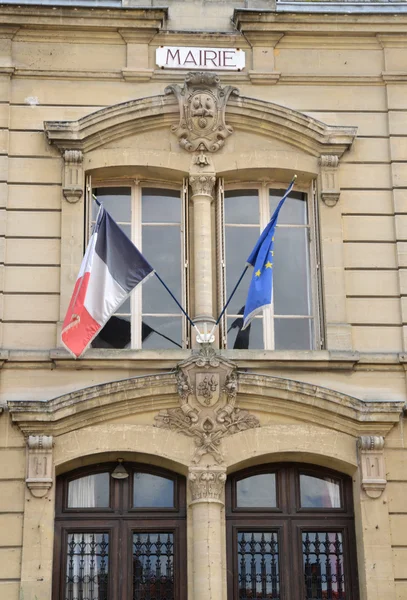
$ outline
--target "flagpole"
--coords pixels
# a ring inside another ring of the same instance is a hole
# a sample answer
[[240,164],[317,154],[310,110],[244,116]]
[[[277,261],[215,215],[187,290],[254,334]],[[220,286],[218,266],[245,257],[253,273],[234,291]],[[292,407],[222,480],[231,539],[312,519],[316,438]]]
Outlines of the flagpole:
[[[158,279],[173,299],[180,309],[191,325],[196,329],[197,329],[196,325],[195,324],[190,317],[183,308],[179,302],[171,291],[160,276],[155,270],[154,272],[155,274]],[[199,330],[197,330],[198,332],[199,334]]]
[[[246,265],[239,279],[229,297],[219,316],[210,333],[211,336],[213,334],[216,327],[219,323],[221,319],[233,297],[245,274],[247,270],[249,265]],[[283,197],[286,195],[291,186],[293,186],[297,177],[297,175],[295,174],[287,188],[287,189]]]

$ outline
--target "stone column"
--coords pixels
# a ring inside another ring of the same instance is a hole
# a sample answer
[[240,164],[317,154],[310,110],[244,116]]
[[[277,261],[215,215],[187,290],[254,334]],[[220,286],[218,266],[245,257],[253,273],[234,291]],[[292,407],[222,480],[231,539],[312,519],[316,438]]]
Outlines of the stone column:
[[192,500],[189,505],[192,519],[192,530],[193,590],[193,600],[222,600],[226,586],[226,573],[225,550],[222,537],[224,501],[224,486],[226,479],[225,468],[220,466],[207,467],[190,467],[188,476]]
[[216,179],[212,166],[206,156],[200,156],[195,161],[196,167],[190,171],[189,183],[192,191],[191,198],[193,206],[194,252],[193,260],[194,268],[194,291],[195,303],[194,320],[197,324],[199,329],[203,329],[203,324],[206,323],[209,331],[214,323],[213,306],[213,281],[212,258],[212,210],[211,206],[214,199],[214,187]]

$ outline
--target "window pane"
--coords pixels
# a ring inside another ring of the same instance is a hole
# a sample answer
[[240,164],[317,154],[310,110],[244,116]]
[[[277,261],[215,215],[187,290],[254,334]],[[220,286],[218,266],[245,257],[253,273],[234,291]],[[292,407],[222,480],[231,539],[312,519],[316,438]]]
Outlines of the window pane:
[[344,564],[342,534],[335,532],[303,532],[302,536],[303,556],[304,573],[306,592],[305,600],[317,600],[325,598],[340,599],[345,599]]
[[[278,221],[279,224],[307,224],[307,210],[306,195],[299,192],[291,192],[289,196],[285,201],[280,211]],[[284,194],[286,190],[276,190],[270,190],[270,217],[271,217]]]
[[73,508],[84,507],[88,508],[99,507],[109,507],[109,485],[110,481],[109,477],[109,473],[100,473],[79,478],[69,482],[68,487],[68,508]]
[[180,192],[175,190],[154,189],[150,188],[142,188],[142,221],[145,223],[149,222],[174,223],[181,223],[181,207]]
[[67,537],[67,562],[64,600],[70,600],[82,598],[88,600],[108,600],[108,573],[109,537],[107,533],[87,533],[70,533]]
[[240,190],[238,191],[226,191],[224,200],[225,222],[227,224],[259,224],[259,211],[258,190]]
[[[143,254],[150,263],[161,275],[177,299],[182,303],[181,290],[181,249],[180,228],[172,226],[143,226]],[[143,308],[143,312],[154,313],[178,313],[179,309],[172,298],[166,291],[156,277],[152,276],[142,285]]]
[[263,600],[270,599],[280,600],[279,567],[279,550],[278,537],[276,532],[250,532],[246,531],[237,533],[238,561],[238,596],[239,600],[254,600],[256,597]]
[[133,600],[145,600],[149,599],[160,600],[174,600],[174,534],[165,532],[158,533],[136,532],[133,535]]
[[[93,192],[116,222],[122,222],[131,223],[131,188],[127,187],[110,187],[108,188],[98,188],[93,190]],[[92,220],[95,221],[98,210],[97,202],[92,202]]]
[[261,474],[239,480],[236,485],[236,502],[238,507],[276,507],[276,482],[274,473],[269,473],[267,474]]
[[[246,262],[260,234],[259,228],[255,227],[251,228],[230,227],[226,227],[225,235],[226,273],[226,286],[227,296],[228,298],[236,284],[246,264]],[[229,305],[228,310],[228,314],[239,314],[239,312],[245,304],[253,269],[249,268],[245,275]]]
[[137,508],[150,507],[156,508],[163,507],[174,507],[174,484],[173,480],[151,474],[136,472],[133,479],[133,507]]
[[285,318],[280,319],[276,318],[274,321],[275,350],[305,350],[312,349],[312,328],[313,326],[312,319],[293,319]]
[[339,481],[328,477],[322,478],[301,474],[300,477],[300,485],[301,507],[306,508],[341,508],[340,487]]
[[143,316],[142,327],[142,349],[162,349],[182,347],[182,323],[180,317],[159,317]]
[[[246,329],[242,331],[241,328],[243,324],[243,318],[238,316],[232,316],[227,319],[228,330],[227,341],[227,347],[230,349],[258,349],[264,347],[263,334],[263,318],[255,318]],[[243,314],[243,309],[240,313]]]
[[[92,348],[109,348],[122,349],[127,347],[130,345],[131,337],[131,331],[130,316],[125,316],[120,314],[120,316],[115,315],[110,318],[105,325],[96,338],[92,341]],[[120,308],[118,312],[120,313],[122,309]]]
[[275,235],[274,256],[273,290],[274,304],[274,313],[280,315],[310,315],[311,306],[310,289],[309,255],[308,232],[306,228],[293,228],[277,227]]

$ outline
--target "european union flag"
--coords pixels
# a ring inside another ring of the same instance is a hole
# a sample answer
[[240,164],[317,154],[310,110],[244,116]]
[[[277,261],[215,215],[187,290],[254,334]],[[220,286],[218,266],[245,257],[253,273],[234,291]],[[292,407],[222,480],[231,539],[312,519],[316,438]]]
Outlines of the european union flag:
[[278,205],[269,222],[263,231],[252,252],[247,260],[248,264],[254,267],[253,274],[249,289],[244,311],[242,331],[246,328],[257,314],[262,311],[263,307],[271,304],[273,276],[274,250],[274,237],[276,225],[280,210],[285,200],[293,188],[295,178],[294,178]]

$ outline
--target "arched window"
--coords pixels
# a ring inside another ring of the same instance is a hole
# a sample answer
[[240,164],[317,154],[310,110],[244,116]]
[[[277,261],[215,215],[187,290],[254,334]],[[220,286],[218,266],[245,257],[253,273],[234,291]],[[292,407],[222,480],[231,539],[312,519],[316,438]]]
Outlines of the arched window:
[[330,470],[311,467],[303,464],[266,465],[237,473],[228,479],[226,491],[228,567],[229,579],[228,584],[230,600],[269,600],[358,600],[354,530],[354,520],[351,478]]
[[78,470],[59,477],[57,483],[53,600],[115,600],[120,597],[135,600],[184,600],[186,592],[185,547],[185,480],[180,476],[162,469],[131,463],[114,463]]

